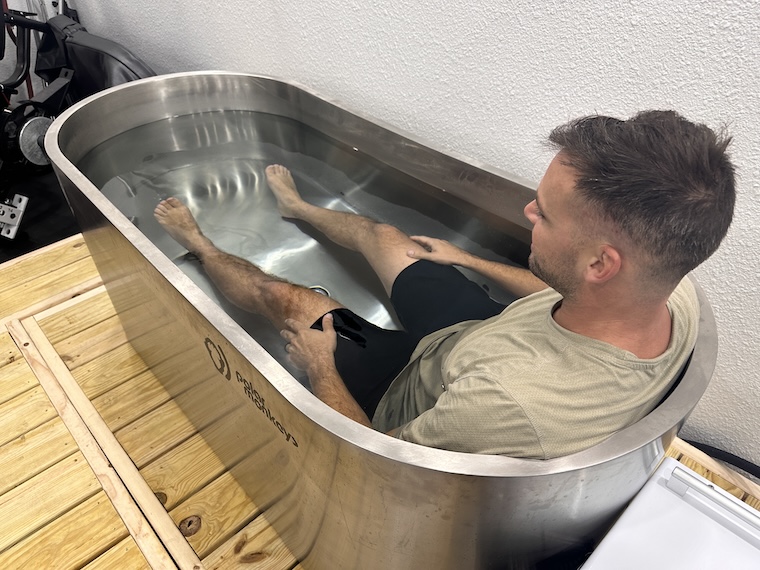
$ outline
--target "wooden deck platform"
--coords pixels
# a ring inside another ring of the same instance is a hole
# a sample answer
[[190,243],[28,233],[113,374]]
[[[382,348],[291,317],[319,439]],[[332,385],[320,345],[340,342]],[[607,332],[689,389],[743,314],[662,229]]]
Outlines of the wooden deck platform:
[[[250,450],[235,448],[239,461],[228,470],[210,450],[225,442],[213,442],[236,417],[234,410],[210,410],[203,425],[191,425],[176,400],[204,401],[196,392],[206,388],[199,384],[173,399],[128,343],[81,235],[73,237],[0,266],[0,568],[73,569],[189,568],[290,570],[299,564],[242,489]],[[754,507],[760,509],[760,487],[731,471],[679,440],[668,453]]]

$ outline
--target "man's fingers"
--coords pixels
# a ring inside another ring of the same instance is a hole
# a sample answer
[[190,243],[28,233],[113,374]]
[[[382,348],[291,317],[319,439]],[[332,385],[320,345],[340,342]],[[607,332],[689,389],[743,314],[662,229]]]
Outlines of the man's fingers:
[[331,313],[328,313],[323,316],[322,322],[323,332],[329,332],[334,333],[333,316]]
[[433,238],[425,236],[409,236],[412,241],[414,241],[424,247],[428,251],[432,250],[434,243]]
[[301,322],[294,319],[288,319],[283,322],[287,328],[286,330],[297,332],[305,327]]
[[426,259],[426,254],[431,252],[433,248],[433,243],[431,239],[425,236],[409,236],[413,241],[419,244],[422,248],[422,250],[411,249],[407,251],[407,256],[414,259]]

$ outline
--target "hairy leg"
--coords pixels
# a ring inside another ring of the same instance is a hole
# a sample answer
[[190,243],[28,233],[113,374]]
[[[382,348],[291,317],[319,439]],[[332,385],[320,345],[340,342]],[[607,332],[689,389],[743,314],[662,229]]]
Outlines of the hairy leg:
[[284,327],[284,320],[290,318],[295,319],[309,326],[327,312],[343,306],[334,300],[306,288],[290,283],[264,272],[259,268],[246,260],[221,251],[202,233],[189,209],[176,198],[169,198],[159,203],[154,212],[155,217],[171,237],[199,258],[207,274],[224,296],[237,306],[247,311],[262,315],[281,331]]
[[297,219],[307,222],[322,233],[332,241],[348,249],[362,253],[380,279],[387,293],[390,294],[393,283],[400,272],[416,261],[406,254],[411,249],[416,249],[420,246],[395,227],[355,214],[330,210],[312,205],[303,200],[297,190],[293,179],[288,169],[280,165],[269,165],[266,170],[267,181],[277,200],[280,212],[283,217]]

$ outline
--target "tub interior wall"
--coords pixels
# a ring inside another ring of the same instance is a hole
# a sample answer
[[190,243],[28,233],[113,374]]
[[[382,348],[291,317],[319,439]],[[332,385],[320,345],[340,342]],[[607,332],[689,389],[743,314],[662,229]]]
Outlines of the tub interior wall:
[[[464,201],[401,172],[355,149],[328,137],[295,120],[264,113],[241,111],[226,111],[177,116],[141,126],[100,144],[80,160],[77,166],[129,220],[297,378],[306,383],[302,373],[288,362],[280,336],[263,318],[242,311],[227,301],[207,278],[197,259],[172,240],[154,219],[152,212],[160,199],[176,195],[191,208],[205,234],[224,251],[249,260],[271,274],[326,292],[374,324],[387,328],[401,327],[380,283],[362,256],[334,244],[306,224],[281,219],[263,171],[268,164],[279,163],[289,167],[305,200],[334,210],[358,213],[391,224],[411,234],[422,234],[447,239],[473,253],[495,260],[525,264],[526,244],[508,232],[514,227]],[[499,301],[509,303],[514,298],[490,280],[468,271],[468,275]]]

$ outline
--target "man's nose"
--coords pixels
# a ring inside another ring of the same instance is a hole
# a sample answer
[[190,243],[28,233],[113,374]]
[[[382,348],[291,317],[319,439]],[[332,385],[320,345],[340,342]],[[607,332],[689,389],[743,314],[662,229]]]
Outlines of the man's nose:
[[533,200],[525,206],[524,211],[525,216],[534,226],[536,222],[535,217],[536,206],[536,202],[537,201]]

